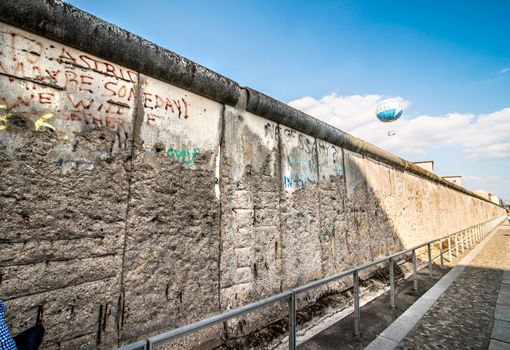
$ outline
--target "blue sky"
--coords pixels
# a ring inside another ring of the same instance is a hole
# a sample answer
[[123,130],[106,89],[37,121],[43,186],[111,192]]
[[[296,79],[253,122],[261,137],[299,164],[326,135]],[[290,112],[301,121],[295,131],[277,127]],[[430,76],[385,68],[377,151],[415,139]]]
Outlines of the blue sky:
[[[237,81],[242,86],[250,86],[410,160],[435,159],[437,175],[464,175],[465,186],[473,190],[483,188],[510,200],[510,108],[510,73],[510,1],[427,1],[419,2],[403,1],[258,1],[104,1],[74,0],[68,2],[109,22],[113,23]],[[388,126],[376,123],[373,114],[374,104],[385,98],[400,98],[407,106],[402,119]],[[389,129],[397,131],[395,136],[386,136]]]

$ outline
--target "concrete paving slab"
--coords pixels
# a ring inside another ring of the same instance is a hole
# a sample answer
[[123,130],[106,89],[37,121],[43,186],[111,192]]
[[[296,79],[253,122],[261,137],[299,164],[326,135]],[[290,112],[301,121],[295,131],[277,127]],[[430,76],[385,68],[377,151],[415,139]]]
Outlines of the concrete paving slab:
[[509,343],[503,342],[493,339],[491,339],[488,349],[489,350],[510,350],[510,345]]
[[436,297],[425,294],[419,300],[419,302],[417,302],[407,309],[405,313],[404,314],[408,317],[412,317],[417,319],[418,320],[426,313],[435,302],[440,295]]
[[395,341],[381,336],[378,336],[377,338],[366,347],[365,346],[364,350],[393,350],[398,344],[399,343]]
[[415,325],[418,320],[415,315],[409,316],[404,313],[389,327],[384,330],[380,335],[385,338],[393,340],[398,342],[404,338],[412,329]]
[[506,284],[510,284],[510,271],[504,271],[503,276],[503,278],[502,283]]
[[495,319],[499,320],[508,321],[510,322],[510,306],[497,305],[495,311]]
[[509,343],[510,343],[510,322],[498,320],[496,320],[494,324],[492,333],[491,338]]
[[500,293],[504,293],[508,295],[510,295],[510,284],[505,284],[504,282],[501,286]]
[[499,305],[506,306],[510,306],[510,297],[509,295],[505,295],[501,293],[500,293],[497,300],[497,304]]

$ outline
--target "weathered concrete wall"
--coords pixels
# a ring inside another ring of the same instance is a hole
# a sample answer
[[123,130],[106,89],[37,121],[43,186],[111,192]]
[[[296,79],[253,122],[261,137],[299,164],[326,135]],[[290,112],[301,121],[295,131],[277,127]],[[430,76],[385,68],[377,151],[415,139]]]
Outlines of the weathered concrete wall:
[[139,122],[135,132],[139,132],[131,163],[128,209],[126,223],[122,294],[122,311],[119,338],[132,340],[141,334],[153,333],[164,328],[185,324],[218,310],[218,292],[219,284],[218,255],[220,239],[219,220],[219,203],[215,195],[215,167],[220,138],[222,105],[181,89],[141,75],[138,98]]
[[[407,162],[289,108],[253,90],[240,88],[236,83],[66,5],[47,1],[32,1],[19,8],[14,0],[0,3],[0,25],[0,297],[7,302],[7,321],[15,334],[33,324],[40,309],[47,329],[44,349],[83,349],[112,348],[276,293],[418,243],[491,219],[503,214],[503,209],[431,174],[418,170]],[[270,323],[284,315],[286,306],[278,304],[224,325],[225,337],[235,337]],[[217,328],[180,343],[183,348],[208,340],[219,341]],[[349,285],[340,282],[304,296],[307,304],[326,291],[341,290]],[[27,9],[37,14],[37,20],[22,14]],[[119,42],[134,52],[123,53]]]
[[[280,166],[277,124],[238,109],[227,106],[225,112],[220,189],[221,188],[222,225],[221,240],[221,286],[220,297],[222,310],[236,307],[258,299],[278,293],[281,289],[282,277],[281,265],[282,247],[279,186]],[[248,330],[243,322],[237,319],[228,323],[227,334],[237,335]],[[265,320],[271,319],[271,314],[278,313],[274,307],[263,310],[259,317]]]

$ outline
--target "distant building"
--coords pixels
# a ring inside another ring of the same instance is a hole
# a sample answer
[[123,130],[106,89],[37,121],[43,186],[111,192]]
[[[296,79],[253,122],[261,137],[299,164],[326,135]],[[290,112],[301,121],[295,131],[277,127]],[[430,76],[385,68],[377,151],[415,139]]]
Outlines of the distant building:
[[429,160],[427,161],[422,161],[414,162],[412,163],[432,173],[434,173],[434,162],[433,160]]
[[480,189],[473,192],[489,200],[498,205],[501,205],[501,201],[497,195],[494,195],[485,191]]
[[443,176],[442,178],[453,183],[457,185],[462,186],[461,181],[462,177],[460,176]]
[[477,194],[480,196],[485,198],[489,200],[491,200],[492,195],[489,193],[483,190],[480,189],[473,192]]

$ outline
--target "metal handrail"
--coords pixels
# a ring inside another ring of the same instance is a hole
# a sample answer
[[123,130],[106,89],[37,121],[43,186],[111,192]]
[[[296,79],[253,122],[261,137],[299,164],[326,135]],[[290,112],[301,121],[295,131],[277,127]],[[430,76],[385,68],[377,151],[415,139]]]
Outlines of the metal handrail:
[[416,250],[426,246],[428,254],[428,266],[432,277],[432,260],[431,252],[433,244],[439,242],[440,269],[444,269],[444,260],[442,242],[448,240],[449,261],[452,261],[452,251],[451,238],[455,237],[456,256],[459,256],[459,244],[462,252],[479,241],[502,221],[503,217],[499,217],[421,244],[405,250],[378,259],[304,285],[240,307],[217,314],[193,323],[150,337],[145,341],[140,341],[119,348],[119,350],[151,350],[162,344],[172,341],[178,338],[232,318],[255,310],[278,301],[287,300],[289,307],[289,349],[296,350],[296,295],[309,290],[351,275],[353,276],[355,329],[355,335],[359,337],[361,325],[359,301],[360,297],[359,286],[359,272],[368,268],[388,261],[390,273],[390,292],[391,308],[395,309],[395,294],[394,265],[395,259],[411,252],[413,264],[413,290],[418,290]]

